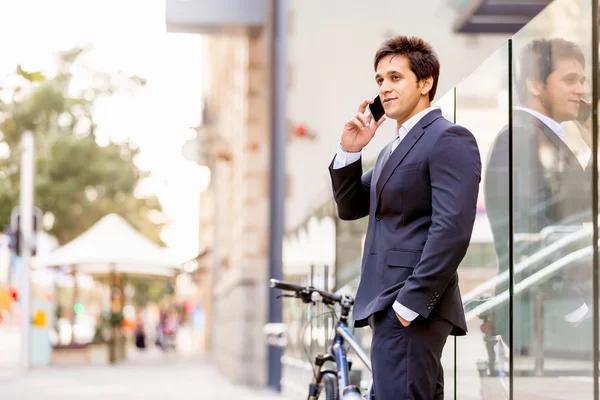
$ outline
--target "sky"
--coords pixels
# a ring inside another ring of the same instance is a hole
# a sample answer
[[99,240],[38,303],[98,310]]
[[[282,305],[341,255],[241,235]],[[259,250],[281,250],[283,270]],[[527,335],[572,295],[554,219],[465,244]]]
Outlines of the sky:
[[121,71],[147,78],[147,85],[132,94],[121,95],[104,101],[98,105],[95,120],[98,124],[99,141],[130,139],[141,147],[141,154],[137,162],[140,167],[151,172],[153,176],[140,187],[140,192],[157,194],[171,223],[163,230],[163,240],[175,250],[191,254],[198,250],[199,195],[206,187],[209,176],[208,170],[184,159],[181,155],[181,145],[191,137],[190,128],[200,123],[203,87],[205,80],[205,58],[203,38],[199,35],[172,34],[166,32],[163,0],[0,0],[0,34],[2,45],[0,55],[0,79],[15,70],[17,64],[21,64],[25,69],[52,72],[57,52],[81,44],[91,44],[92,50],[86,58],[86,66],[105,72]]

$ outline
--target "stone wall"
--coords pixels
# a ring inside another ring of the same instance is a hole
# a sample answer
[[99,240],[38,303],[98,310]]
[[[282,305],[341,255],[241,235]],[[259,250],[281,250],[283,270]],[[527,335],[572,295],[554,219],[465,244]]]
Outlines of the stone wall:
[[270,136],[268,63],[269,58],[268,33],[266,29],[257,35],[215,36],[208,38],[208,59],[211,75],[207,101],[215,115],[216,133],[230,150],[230,157],[218,158],[211,172],[211,190],[218,204],[213,216],[217,228],[213,248],[213,263],[217,265],[214,278],[211,342],[211,354],[219,369],[234,382],[254,386],[265,386],[267,381],[267,349],[261,332],[267,320],[269,197],[269,170]]

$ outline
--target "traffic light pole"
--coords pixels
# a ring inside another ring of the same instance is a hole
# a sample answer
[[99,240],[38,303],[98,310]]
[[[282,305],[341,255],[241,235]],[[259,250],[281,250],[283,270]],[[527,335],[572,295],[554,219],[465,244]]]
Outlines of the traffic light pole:
[[30,267],[33,236],[34,172],[34,138],[32,133],[28,131],[22,135],[21,147],[22,146],[21,162],[20,191],[20,225],[21,243],[22,293],[20,297],[21,308],[22,340],[22,350],[21,359],[22,367],[26,370],[30,369],[31,359],[30,351],[31,345],[31,290]]

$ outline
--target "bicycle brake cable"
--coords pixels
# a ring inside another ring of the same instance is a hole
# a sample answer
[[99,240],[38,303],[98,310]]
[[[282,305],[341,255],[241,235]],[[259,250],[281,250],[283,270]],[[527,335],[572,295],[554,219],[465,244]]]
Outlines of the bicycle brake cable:
[[[318,380],[318,377],[316,375],[315,365],[311,362],[311,356],[309,353],[304,337],[306,335],[306,331],[308,327],[312,322],[318,318],[322,317],[329,314],[333,314],[334,320],[336,316],[334,311],[331,307],[329,311],[319,314],[312,317],[307,321],[302,329],[302,333],[301,337],[303,349],[311,366],[315,380]],[[311,336],[310,340],[312,341],[313,339]]]

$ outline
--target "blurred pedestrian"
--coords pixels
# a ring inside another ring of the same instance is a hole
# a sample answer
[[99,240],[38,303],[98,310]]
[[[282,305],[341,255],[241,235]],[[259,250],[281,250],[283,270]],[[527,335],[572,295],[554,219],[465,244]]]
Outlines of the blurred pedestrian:
[[135,344],[137,348],[142,349],[146,349],[144,322],[141,311],[138,311],[136,315],[135,324],[135,328],[134,332],[135,336]]

